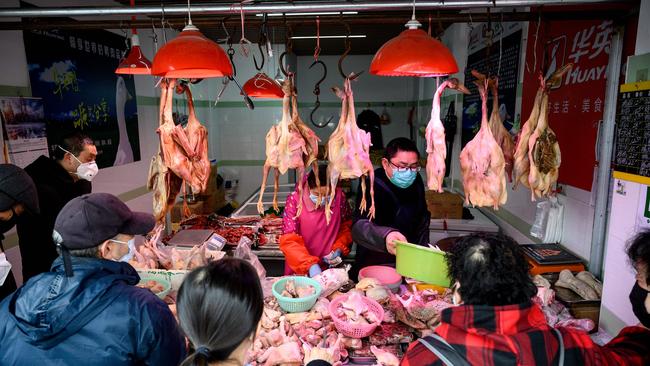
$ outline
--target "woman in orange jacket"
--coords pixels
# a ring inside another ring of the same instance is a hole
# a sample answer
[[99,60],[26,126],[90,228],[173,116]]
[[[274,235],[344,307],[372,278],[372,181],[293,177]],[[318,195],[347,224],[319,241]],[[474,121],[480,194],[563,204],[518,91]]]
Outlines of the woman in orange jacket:
[[[337,187],[332,209],[333,213],[329,224],[326,223],[325,212],[325,200],[329,198],[329,187],[323,183],[327,181],[326,166],[320,166],[319,171],[319,179],[322,184],[320,191],[316,184],[315,173],[311,171],[306,180],[299,184],[303,184],[302,196],[299,196],[298,188],[287,198],[283,219],[283,234],[280,238],[280,247],[286,258],[285,275],[294,273],[300,275],[308,274],[312,277],[320,273],[322,268],[340,258],[349,254],[352,241],[351,230],[352,220],[350,210],[344,193]],[[296,217],[298,200],[302,200],[302,212],[300,216]],[[317,206],[319,193],[321,197],[321,204]]]

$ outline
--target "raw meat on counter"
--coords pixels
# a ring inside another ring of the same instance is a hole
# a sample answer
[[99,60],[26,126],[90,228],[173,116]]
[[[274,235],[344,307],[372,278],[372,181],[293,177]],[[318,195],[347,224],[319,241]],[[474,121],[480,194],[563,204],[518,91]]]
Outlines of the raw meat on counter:
[[136,285],[137,287],[144,288],[148,289],[155,294],[157,294],[163,291],[164,290],[164,286],[160,283],[154,280],[149,280],[145,282],[142,282]]
[[296,285],[294,280],[289,280],[285,282],[285,287],[281,294],[283,296],[289,298],[304,298],[313,295],[315,292],[315,288],[312,286],[304,286]]
[[360,324],[364,325],[369,324],[380,323],[383,319],[379,319],[375,313],[371,310],[365,302],[361,293],[354,291],[349,291],[350,294],[346,300],[340,303],[340,305],[336,310],[336,316],[342,320],[354,324]]
[[379,365],[384,366],[399,366],[399,361],[398,357],[394,354],[390,352],[381,349],[373,345],[371,347],[371,351],[375,356]]
[[369,338],[369,343],[376,346],[381,346],[390,344],[409,343],[414,340],[412,329],[400,323],[396,323],[394,324],[383,324],[375,330],[375,331]]
[[330,137],[327,146],[327,156],[329,161],[328,170],[328,176],[331,194],[326,204],[326,220],[329,224],[332,215],[331,206],[334,201],[337,185],[340,180],[361,178],[361,198],[360,209],[361,213],[366,212],[366,184],[365,177],[370,176],[370,192],[371,204],[368,210],[368,218],[373,219],[375,215],[374,188],[374,169],[370,160],[369,151],[371,144],[371,134],[357,127],[353,93],[351,87],[351,80],[354,76],[345,79],[344,90],[334,88],[335,93],[342,99],[342,107],[341,116],[337,127]]

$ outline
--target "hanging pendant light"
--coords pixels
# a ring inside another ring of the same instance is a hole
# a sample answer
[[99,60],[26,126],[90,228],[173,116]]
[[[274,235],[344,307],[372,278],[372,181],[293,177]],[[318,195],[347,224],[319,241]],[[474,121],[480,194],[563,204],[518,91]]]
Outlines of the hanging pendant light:
[[169,78],[180,78],[199,79],[211,77],[233,76],[233,69],[229,59],[225,52],[220,46],[203,35],[196,26],[193,25],[189,13],[189,0],[188,2],[188,24],[178,36],[163,46],[154,57],[152,69],[152,74],[158,76],[163,76]]
[[274,99],[281,99],[284,97],[284,93],[280,84],[261,71],[243,85],[243,91],[250,97]]
[[[132,28],[131,47],[127,55],[123,58],[115,71],[116,74],[151,74],[152,63],[143,55],[141,48],[136,28]],[[131,7],[135,6],[135,0],[131,0]],[[133,16],[131,20],[135,20],[135,16]]]
[[131,38],[131,49],[125,58],[123,58],[115,71],[116,74],[151,74],[152,65],[150,61],[144,56],[140,47],[138,35],[134,33]]
[[415,2],[414,2],[412,19],[405,24],[406,29],[401,34],[385,43],[378,51],[371,62],[370,73],[375,75],[386,76],[405,76],[428,77],[451,75],[458,72],[458,66],[450,50],[439,41],[431,37],[424,31],[420,29],[421,25],[415,18]]

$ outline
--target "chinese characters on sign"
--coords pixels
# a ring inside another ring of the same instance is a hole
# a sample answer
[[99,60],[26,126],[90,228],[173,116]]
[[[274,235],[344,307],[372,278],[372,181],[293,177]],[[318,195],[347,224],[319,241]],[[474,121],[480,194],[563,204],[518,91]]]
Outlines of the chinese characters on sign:
[[48,141],[50,148],[60,140],[61,136],[75,130],[82,131],[94,140],[98,149],[97,163],[101,168],[129,163],[140,160],[140,153],[137,109],[133,77],[116,75],[114,71],[126,47],[123,37],[106,31],[88,30],[81,32],[62,30],[28,31],[23,32],[32,90],[33,95],[43,98]]
[[[536,51],[534,42],[537,23],[530,22],[527,48],[522,101],[522,115],[529,116],[538,86],[539,72],[543,70],[546,78],[565,64],[574,63],[573,68],[560,82],[552,87],[549,98],[549,125],[557,135],[562,153],[562,160],[558,181],[590,192],[596,164],[595,148],[598,125],[603,116],[606,76],[613,26],[612,20],[597,20],[595,21],[550,21],[541,23],[539,34],[544,34],[546,39],[540,39]],[[532,69],[536,55],[537,62],[536,69]],[[540,60],[546,60],[545,64],[540,64]]]

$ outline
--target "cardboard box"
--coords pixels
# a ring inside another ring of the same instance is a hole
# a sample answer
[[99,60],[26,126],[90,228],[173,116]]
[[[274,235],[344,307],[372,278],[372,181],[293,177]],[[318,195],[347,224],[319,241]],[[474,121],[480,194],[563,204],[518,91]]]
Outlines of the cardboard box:
[[448,192],[439,193],[435,191],[425,191],[425,197],[428,209],[431,214],[431,219],[462,219],[463,204],[464,200],[460,195]]

